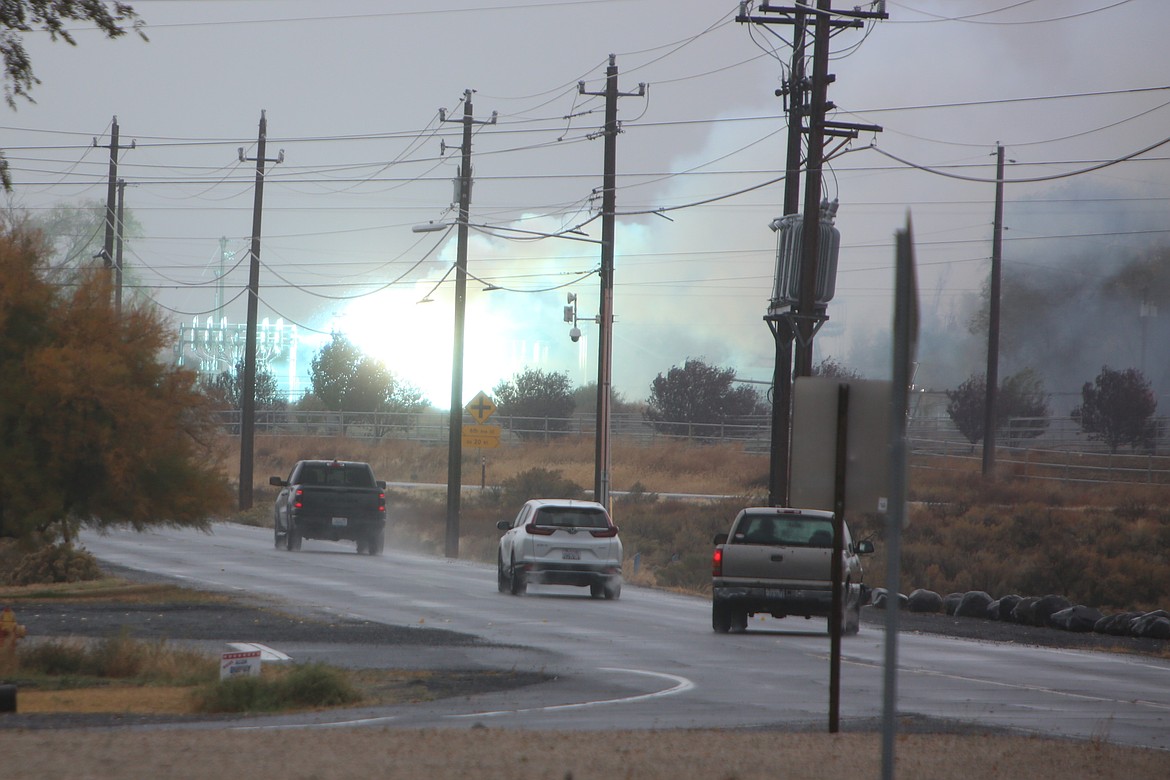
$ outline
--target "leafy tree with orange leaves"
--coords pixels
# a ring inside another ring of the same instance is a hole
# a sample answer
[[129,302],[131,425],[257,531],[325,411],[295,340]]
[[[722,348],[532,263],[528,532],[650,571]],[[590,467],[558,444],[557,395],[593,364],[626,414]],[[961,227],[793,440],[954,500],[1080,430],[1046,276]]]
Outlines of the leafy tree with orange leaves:
[[0,537],[70,542],[80,527],[102,528],[127,525],[140,531],[152,525],[208,527],[211,516],[230,507],[231,491],[213,455],[210,404],[196,386],[194,373],[171,366],[164,358],[170,339],[165,322],[145,305],[125,307],[120,315],[114,309],[107,270],[81,269],[66,281],[47,274],[47,251],[38,232],[0,225],[0,420]]

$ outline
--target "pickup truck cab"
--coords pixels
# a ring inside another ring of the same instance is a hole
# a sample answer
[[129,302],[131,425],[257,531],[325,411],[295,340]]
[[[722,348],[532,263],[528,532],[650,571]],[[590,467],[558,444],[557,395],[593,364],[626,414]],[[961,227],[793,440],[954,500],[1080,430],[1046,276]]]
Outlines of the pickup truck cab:
[[385,481],[375,479],[373,470],[366,462],[330,460],[303,460],[296,463],[286,480],[273,475],[268,483],[280,488],[274,506],[275,544],[278,550],[300,551],[303,539],[349,540],[356,541],[358,554],[380,555],[383,551],[386,519]]
[[[830,617],[832,613],[832,593],[833,513],[825,511],[771,507],[754,507],[741,510],[733,521],[729,533],[714,536],[712,624],[714,632],[746,631],[748,617],[755,614],[769,614],[777,619],[789,616]],[[859,631],[861,605],[863,598],[863,573],[859,556],[874,552],[870,541],[853,542],[847,525],[843,524],[844,534],[842,569],[844,601],[843,634],[855,634]]]

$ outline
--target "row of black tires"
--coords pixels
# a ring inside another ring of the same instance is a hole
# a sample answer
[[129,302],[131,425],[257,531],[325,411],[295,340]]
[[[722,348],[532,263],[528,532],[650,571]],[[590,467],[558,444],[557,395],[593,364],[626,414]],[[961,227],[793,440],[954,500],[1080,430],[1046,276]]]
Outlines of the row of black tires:
[[[497,560],[497,571],[498,589],[500,593],[509,593],[513,595],[523,595],[527,589],[527,579],[522,567],[516,565],[514,560],[506,568],[501,557]],[[591,598],[612,600],[620,598],[621,588],[620,582],[614,583],[595,582],[589,585]]]
[[[297,552],[302,549],[303,536],[301,530],[293,523],[291,529],[286,532],[276,526],[274,532],[274,543],[276,549]],[[385,533],[384,528],[381,528],[362,539],[357,540],[357,553],[378,556],[382,554],[384,549]]]

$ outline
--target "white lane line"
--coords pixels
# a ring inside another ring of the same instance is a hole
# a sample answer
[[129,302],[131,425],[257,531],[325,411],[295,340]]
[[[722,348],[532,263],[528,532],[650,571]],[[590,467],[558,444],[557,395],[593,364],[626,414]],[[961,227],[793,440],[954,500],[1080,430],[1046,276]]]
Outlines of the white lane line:
[[376,725],[382,723],[387,723],[399,719],[399,716],[385,716],[380,717],[318,723],[292,724],[257,726],[239,726],[230,728],[231,731],[256,731],[299,730],[335,728]]
[[509,710],[504,710],[470,713],[446,716],[450,718],[477,718],[519,714],[533,712],[551,712],[637,702],[674,695],[691,690],[696,687],[694,682],[684,677],[665,673],[644,670],[617,668],[602,668],[598,671],[611,672],[620,672],[644,675],[669,680],[675,683],[673,687],[649,693],[611,699],[595,700],[556,705]]
[[[693,681],[683,677],[664,673],[641,670],[617,668],[602,668],[598,671],[638,674],[669,680],[675,683],[673,687],[654,692],[627,697],[521,709],[470,713],[444,716],[451,719],[480,718],[536,712],[548,712],[634,702],[673,695],[691,690],[696,687]],[[229,730],[250,731],[339,728],[374,725],[398,720],[400,716],[378,717],[310,724],[294,724],[234,727]]]

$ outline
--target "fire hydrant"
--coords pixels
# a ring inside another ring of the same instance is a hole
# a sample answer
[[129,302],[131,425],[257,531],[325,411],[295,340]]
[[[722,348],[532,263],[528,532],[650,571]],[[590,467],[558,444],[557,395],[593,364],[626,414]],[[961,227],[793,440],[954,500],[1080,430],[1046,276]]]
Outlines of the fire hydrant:
[[[9,673],[15,671],[17,667],[16,642],[26,635],[26,628],[16,622],[15,615],[11,608],[5,607],[0,614],[0,674]],[[16,712],[16,685],[0,682],[0,713]]]
[[13,610],[6,606],[0,614],[0,654],[3,658],[5,665],[10,661],[15,664],[16,646],[17,641],[25,636],[27,632],[25,626],[18,624]]

